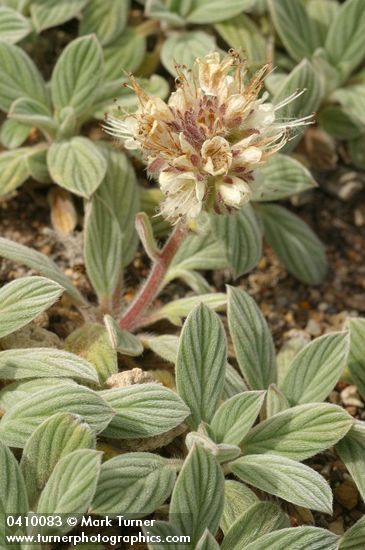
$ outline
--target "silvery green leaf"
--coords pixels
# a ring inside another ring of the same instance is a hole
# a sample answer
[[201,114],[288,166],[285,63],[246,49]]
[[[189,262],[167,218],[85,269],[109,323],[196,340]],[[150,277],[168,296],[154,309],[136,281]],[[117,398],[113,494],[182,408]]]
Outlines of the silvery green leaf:
[[52,117],[51,109],[43,103],[32,98],[21,97],[12,102],[9,112],[9,118],[30,126],[31,127],[35,127],[50,133],[51,135],[55,133],[57,129],[57,125],[55,121]]
[[38,146],[32,147],[32,149],[26,157],[26,161],[31,177],[37,181],[44,183],[51,183],[51,178],[48,170],[47,161],[47,148],[41,144]]
[[192,66],[196,58],[205,56],[216,48],[215,39],[213,36],[199,30],[200,31],[189,31],[173,34],[167,38],[162,47],[161,52],[161,61],[166,70],[168,70],[174,77],[177,74],[175,68],[176,63],[190,67]]
[[240,516],[237,519],[231,526],[229,530],[225,535],[222,545],[222,550],[240,550],[256,540],[260,537],[270,532],[289,527],[289,521],[286,515],[283,513],[278,505],[272,502],[258,502],[254,504]]
[[3,337],[26,325],[41,313],[47,309],[55,302],[59,299],[63,292],[62,287],[57,283],[43,277],[34,276],[17,279],[3,286],[0,290],[0,337]]
[[214,536],[218,528],[221,515],[223,510],[224,496],[224,477],[221,467],[213,456],[201,447],[193,447],[184,463],[175,486],[171,499],[170,508],[170,520],[175,527],[191,537],[190,541],[192,545],[197,543],[207,528]]
[[276,381],[275,351],[271,334],[264,318],[254,300],[246,293],[242,290],[238,288],[228,287],[228,323],[237,359],[241,372],[251,388],[256,390],[265,389],[272,383]]
[[313,178],[310,172],[305,166],[295,159],[287,155],[281,154],[277,154],[270,157],[261,169],[259,175],[252,185],[252,200],[257,201],[264,201],[279,200],[315,187],[316,183]]
[[247,204],[238,211],[230,214],[222,215],[211,215],[211,222],[214,236],[222,243],[228,263],[235,277],[242,275],[250,271],[255,267],[262,255],[262,230],[251,205]]
[[74,354],[59,349],[43,348],[15,349],[0,351],[0,378],[16,380],[24,378],[62,377],[63,378],[74,378],[91,382],[98,383],[98,376],[94,366],[89,363],[84,359]]
[[10,151],[0,152],[0,196],[9,193],[24,183],[30,177],[30,172],[26,160],[30,150],[27,146]]
[[339,543],[338,550],[356,550],[365,546],[365,517],[361,517],[353,526],[349,528],[341,538]]
[[235,459],[241,454],[241,450],[238,446],[224,443],[216,443],[205,433],[191,431],[187,435],[185,439],[185,444],[188,450],[190,450],[195,446],[200,446],[210,453],[217,459],[219,463],[224,463]]
[[10,8],[4,6],[0,6],[0,39],[5,42],[13,44],[20,41],[28,35],[31,31],[31,26],[28,19],[23,16],[22,14],[17,11]]
[[3,146],[7,149],[16,149],[21,146],[28,137],[31,129],[28,125],[20,123],[18,121],[10,119],[6,119],[2,124],[0,130],[0,141]]
[[100,304],[104,310],[111,311],[113,295],[121,284],[122,278],[122,268],[123,236],[116,218],[113,212],[103,200],[95,195],[88,207],[86,212],[85,223],[84,256],[87,273],[90,281],[97,295]]
[[119,1],[121,0],[89,0],[83,14],[80,24],[79,33],[82,35],[95,33],[100,42],[103,46],[108,44],[118,37],[123,31],[127,22],[130,0]]
[[197,550],[219,550],[220,547],[218,543],[211,533],[207,530],[205,530],[201,538],[198,542],[195,548]]
[[360,421],[355,420],[355,421],[350,431],[346,434],[344,438],[337,443],[336,450],[346,467],[354,481],[360,493],[362,500],[365,501],[365,488],[364,467],[365,445],[365,423]]
[[323,403],[321,404],[310,404],[300,405],[284,411],[273,416],[262,422],[252,429],[242,443],[242,449],[245,454],[269,453],[296,460],[304,460],[332,446],[345,436],[353,424],[354,420],[345,410],[336,405]]
[[63,287],[72,299],[79,304],[85,304],[86,302],[84,298],[72,283],[70,279],[63,273],[51,259],[39,252],[16,242],[5,238],[0,237],[0,256],[12,261],[19,263],[35,270],[45,277],[54,281]]
[[262,204],[259,211],[262,217],[265,238],[274,251],[290,273],[304,283],[312,285],[319,284],[323,279],[327,272],[327,263],[325,251],[323,245],[315,234],[306,223],[297,216],[282,206],[270,204]]
[[174,26],[179,27],[184,25],[184,20],[176,11],[169,9],[169,7],[164,4],[163,0],[147,0],[145,12],[146,16],[152,19],[156,19]]
[[0,408],[5,412],[31,395],[48,388],[52,388],[58,386],[64,386],[66,383],[70,385],[76,385],[76,382],[70,379],[50,378],[43,378],[41,388],[38,379],[24,380],[7,384],[0,392]]
[[241,394],[235,395],[221,405],[216,412],[211,422],[211,427],[216,441],[234,445],[239,445],[254,423],[261,409],[265,396],[265,392],[261,391],[248,391]]
[[290,368],[291,365],[296,355],[310,342],[310,338],[308,334],[304,333],[301,333],[290,338],[283,345],[277,355],[277,363],[278,381],[278,385],[282,384],[283,381]]
[[152,322],[162,319],[168,319],[173,324],[177,326],[181,326],[183,318],[187,317],[190,312],[199,304],[203,304],[214,310],[219,311],[224,310],[226,305],[227,299],[226,295],[223,293],[211,293],[209,294],[205,294],[178,299],[170,302],[163,306],[159,309],[154,311],[151,315],[151,322]]
[[74,108],[77,115],[84,114],[92,105],[97,95],[99,85],[103,75],[103,56],[101,47],[96,37],[92,35],[78,38],[68,44],[58,59],[52,74],[51,85],[52,97],[55,109],[58,113],[65,107],[69,106]]
[[164,433],[174,428],[183,422],[189,414],[189,410],[176,393],[156,383],[146,383],[103,391],[99,393],[115,412],[115,416],[102,434],[106,437],[120,439],[143,438],[150,437]]
[[117,456],[103,463],[101,470],[96,492],[91,507],[91,512],[100,515],[126,512],[130,514],[147,515],[152,513],[169,498],[174,486],[176,478],[176,470],[169,460],[155,454],[138,452],[135,452]]
[[332,65],[324,48],[318,48],[314,53],[312,57],[312,63],[315,70],[321,81],[323,97],[327,97],[328,96],[341,85],[342,80],[342,76],[340,70]]
[[265,535],[247,546],[244,550],[283,550],[283,548],[291,549],[320,550],[337,550],[338,546],[338,536],[325,529],[308,526],[300,526],[295,528],[287,528]]
[[189,23],[202,24],[212,23],[225,20],[237,15],[243,11],[248,11],[255,5],[255,0],[226,0],[223,5],[220,0],[195,0],[193,4],[193,8],[187,16],[187,20]]
[[274,384],[270,384],[266,396],[266,417],[269,418],[274,415],[287,409],[291,406],[282,391]]
[[113,347],[106,329],[103,325],[95,323],[86,323],[71,333],[65,340],[65,349],[83,358],[93,365],[98,373],[101,385],[112,375],[118,372],[117,353]]
[[243,51],[248,63],[249,69],[262,67],[266,62],[266,47],[265,38],[258,27],[251,18],[243,14],[239,14],[231,19],[222,22],[215,25],[217,31],[229,46],[239,51]]
[[291,405],[296,405],[323,401],[334,388],[341,376],[346,366],[349,349],[349,340],[348,333],[344,332],[328,334],[316,339],[303,348],[295,357],[283,381],[280,385],[280,388]]
[[326,37],[330,26],[337,15],[340,7],[340,4],[335,0],[306,0],[305,4],[305,8],[310,18],[314,20],[321,38],[321,43],[325,44]]
[[361,169],[365,169],[365,136],[361,136],[352,140],[348,141],[348,152],[352,162],[356,167]]
[[365,125],[365,116],[364,112],[365,106],[365,84],[355,84],[344,88],[339,88],[332,93],[331,98],[335,102],[340,104],[351,117],[363,125]]
[[[300,97],[281,108],[277,112],[277,117],[288,122],[296,118],[310,115],[318,109],[321,101],[323,92],[320,78],[310,62],[304,58],[292,71],[281,84],[277,90],[272,100],[275,105],[278,105],[293,93],[299,90],[306,90]],[[305,126],[300,128],[295,128],[295,138],[290,140],[283,150],[286,152],[293,150],[300,140],[304,131]]]
[[164,335],[154,336],[147,334],[141,335],[141,340],[145,346],[152,350],[154,353],[168,362],[175,364],[176,361],[179,342],[179,337],[174,335]]
[[[37,507],[37,514],[66,514],[83,513],[87,511],[94,496],[101,467],[101,461],[102,453],[94,450],[86,449],[80,449],[68,454],[59,460],[48,480],[40,496]],[[67,526],[60,529],[66,532]],[[68,526],[68,531],[72,528]]]
[[359,65],[364,58],[365,54],[365,45],[363,39],[365,28],[365,17],[364,6],[362,0],[347,0],[338,11],[337,15],[330,27],[328,33],[325,46],[330,59],[333,64],[340,68],[345,78]]
[[68,412],[82,417],[90,426],[94,432],[98,433],[104,430],[111,420],[115,413],[108,403],[102,399],[101,395],[83,386],[66,384],[42,390],[31,395],[7,411],[0,421],[0,437],[11,446],[22,448],[35,429],[50,416],[58,412]]
[[186,320],[181,333],[176,366],[176,384],[178,393],[189,407],[191,411],[189,422],[193,428],[197,428],[201,421],[210,422],[221,397],[225,375],[225,366],[227,358],[226,339],[222,323],[217,315],[208,307],[200,304],[191,312]]
[[62,187],[82,197],[89,198],[98,187],[104,178],[107,168],[107,163],[104,157],[99,151],[92,141],[85,137],[77,136],[68,141],[53,142],[48,150],[47,159],[48,168],[52,179]]
[[109,315],[104,315],[104,323],[108,333],[113,349],[120,353],[124,355],[133,356],[140,356],[143,352],[143,346],[139,339],[131,333],[127,331],[121,329],[116,321]]
[[48,106],[49,102],[48,94],[44,80],[39,71],[29,56],[19,47],[4,42],[0,42],[0,71],[2,75],[0,86],[0,108],[5,111],[8,111],[13,101],[21,97],[28,97],[39,101]]
[[233,368],[228,362],[226,365],[226,370],[225,381],[222,394],[222,399],[226,400],[230,398],[239,393],[247,391],[248,389],[245,383],[234,367]]
[[280,70],[279,70],[267,75],[265,79],[265,87],[269,92],[272,95],[274,95],[276,91],[282,84],[284,82],[288,75],[286,72],[280,72]]
[[224,507],[220,525],[222,531],[226,534],[239,517],[251,507],[259,502],[258,498],[252,490],[242,483],[234,480],[226,480],[224,488]]
[[243,481],[261,490],[303,507],[331,514],[332,512],[332,494],[331,489],[325,479],[312,469],[300,463],[285,457],[272,454],[263,455],[257,454],[239,458],[231,464],[231,469],[234,475]]
[[113,150],[109,147],[101,149],[101,150],[107,161],[107,168],[105,176],[101,184],[97,190],[96,195],[112,213],[118,224],[122,235],[122,261],[121,265],[125,267],[133,260],[138,244],[138,239],[135,227],[135,217],[140,207],[139,194],[136,177],[133,167],[125,155]]
[[293,0],[269,0],[269,7],[276,30],[290,55],[299,63],[305,57],[310,58],[314,51],[319,47],[323,45],[322,38],[317,22],[309,16],[305,8],[304,2],[301,0],[291,1]]
[[361,395],[365,398],[365,319],[351,318],[348,323],[348,327],[350,331],[350,352],[348,361],[348,365],[351,377],[356,385]]
[[72,452],[78,449],[84,449],[95,448],[96,442],[96,438],[90,427],[77,416],[69,413],[58,413],[51,416],[40,425],[33,433],[28,440],[24,448],[20,464],[27,490],[31,509],[32,509],[58,461],[63,457]]
[[363,135],[364,129],[363,123],[357,119],[354,115],[341,106],[337,105],[328,105],[319,110],[318,119],[319,126],[323,128],[328,133],[338,140],[348,140],[355,139]]
[[[28,500],[24,480],[17,461],[8,447],[0,440],[0,506],[6,514],[26,514],[28,511]],[[1,524],[3,521],[2,517]]]
[[[154,541],[165,541],[167,537],[178,537],[175,539],[169,539],[172,540],[179,540],[178,536],[179,537],[187,534],[178,527],[180,526],[175,526],[170,523],[161,521],[154,521],[152,525],[143,529],[145,532],[148,531],[148,535],[152,537]],[[149,550],[163,550],[166,546],[165,542],[149,542]],[[186,542],[181,543],[175,542],[176,543],[169,542],[169,550],[186,550]]]
[[107,80],[117,80],[124,76],[124,71],[128,71],[133,72],[137,70],[141,64],[146,54],[146,38],[134,31],[133,27],[127,27],[121,35],[112,42],[103,48],[104,58],[104,75]]
[[87,4],[88,0],[72,0],[72,3],[68,0],[32,0],[30,7],[30,12],[33,24],[38,33],[46,29],[57,26],[79,15],[86,4]]

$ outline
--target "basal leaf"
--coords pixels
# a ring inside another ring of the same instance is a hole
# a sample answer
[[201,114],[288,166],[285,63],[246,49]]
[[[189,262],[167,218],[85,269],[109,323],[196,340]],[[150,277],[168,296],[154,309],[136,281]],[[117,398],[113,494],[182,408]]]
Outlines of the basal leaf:
[[228,292],[228,323],[239,366],[244,377],[252,389],[258,390],[265,389],[276,380],[275,350],[271,334],[265,320],[258,307],[252,298],[242,290],[238,288],[229,287]]
[[12,9],[5,6],[0,6],[0,36],[2,41],[13,44],[21,40],[28,35],[31,31],[31,27],[28,20],[22,14],[17,11]]
[[135,72],[141,64],[146,54],[146,38],[138,34],[133,27],[127,27],[120,36],[103,48],[104,58],[104,74],[106,79],[112,81],[124,77],[124,71],[128,71]]
[[[2,508],[4,513],[11,514],[26,514],[28,511],[28,501],[25,484],[18,463],[10,449],[0,440],[0,508]],[[2,517],[1,522],[4,521]]]
[[0,196],[9,193],[24,183],[29,178],[30,174],[29,168],[27,164],[27,155],[29,154],[30,148],[24,147],[10,151],[0,152]]
[[336,449],[341,459],[350,473],[359,491],[363,501],[365,501],[365,489],[364,466],[365,440],[365,423],[356,420],[351,429],[345,436],[345,437],[336,444]]
[[225,535],[226,535],[230,528],[243,513],[259,502],[258,498],[252,490],[242,483],[234,480],[226,480],[224,488],[224,507],[222,516],[220,526]]
[[59,284],[43,277],[32,276],[34,277],[25,277],[17,279],[3,286],[0,291],[0,337],[3,337],[26,325],[60,298],[63,291]]
[[270,550],[279,550],[295,548],[309,550],[325,549],[326,550],[336,550],[338,547],[338,537],[326,529],[323,529],[310,526],[299,526],[301,527],[283,529],[263,536],[256,541],[249,544],[244,550],[266,550],[270,548]]
[[218,543],[211,533],[207,530],[205,530],[202,537],[201,538],[196,546],[196,550],[219,550],[220,547]]
[[12,119],[24,124],[43,130],[51,135],[55,134],[57,127],[56,121],[52,117],[51,109],[43,103],[35,99],[26,97],[20,97],[11,104],[8,117]]
[[32,0],[30,7],[30,12],[33,24],[38,33],[48,28],[57,26],[79,15],[86,4],[87,4],[88,0]]
[[278,205],[260,205],[260,212],[263,221],[265,238],[280,259],[284,264],[290,273],[304,283],[312,285],[319,284],[323,279],[327,272],[327,262],[324,247],[312,230],[298,217],[283,207]]
[[124,355],[133,356],[140,356],[143,352],[143,346],[139,339],[133,334],[128,332],[121,329],[116,321],[109,315],[104,315],[104,323],[107,330],[110,341],[114,350]]
[[338,548],[340,550],[356,550],[365,546],[365,517],[362,517],[351,527],[346,531],[344,535],[340,540]]
[[195,0],[193,3],[193,8],[187,16],[187,20],[189,23],[202,24],[212,23],[225,20],[237,15],[245,10],[250,10],[253,6],[256,0],[226,0],[224,4],[219,0]]
[[219,318],[214,312],[204,305],[199,305],[189,314],[181,333],[176,366],[176,382],[178,393],[189,407],[191,411],[189,422],[193,428],[197,428],[201,421],[210,422],[220,399],[223,387],[225,375],[225,366],[227,357],[226,344],[226,339],[223,327]]
[[351,377],[356,385],[363,398],[365,398],[365,319],[358,319],[354,318],[349,320],[348,326],[350,331],[350,352],[348,360],[348,365]]
[[243,481],[259,489],[284,499],[297,505],[327,513],[332,513],[332,493],[330,487],[323,477],[307,466],[285,457],[268,454],[269,455],[253,455],[242,457],[234,461],[231,465],[232,472]]
[[21,401],[38,392],[50,388],[64,386],[66,383],[70,385],[76,385],[76,382],[70,379],[52,378],[43,378],[41,388],[38,379],[16,381],[6,385],[0,392],[0,408],[4,413],[21,402]]
[[173,324],[179,326],[182,324],[182,320],[199,304],[203,304],[212,309],[220,311],[224,309],[227,301],[226,295],[223,293],[212,293],[208,294],[204,294],[175,300],[168,303],[159,309],[153,312],[150,319],[153,322],[162,319],[168,319]]
[[83,35],[91,33],[95,33],[100,42],[103,46],[108,44],[120,35],[124,29],[128,18],[129,0],[122,1],[118,0],[89,0],[81,20],[79,32]]
[[164,43],[161,50],[161,61],[164,67],[174,76],[176,76],[175,63],[176,63],[190,67],[197,57],[203,57],[215,49],[215,41],[214,37],[202,31],[188,31],[179,34],[171,35]]
[[128,514],[141,514],[146,515],[152,513],[158,507],[163,504],[172,492],[176,478],[176,473],[174,468],[167,459],[151,453],[139,453],[135,452],[117,456],[105,462],[102,466],[99,480],[95,496],[91,506],[91,512],[101,515],[115,513],[119,515],[121,511],[128,511]]
[[23,124],[15,120],[7,119],[2,123],[0,131],[0,142],[5,148],[10,150],[19,148],[24,142],[27,139],[31,129],[28,125]]

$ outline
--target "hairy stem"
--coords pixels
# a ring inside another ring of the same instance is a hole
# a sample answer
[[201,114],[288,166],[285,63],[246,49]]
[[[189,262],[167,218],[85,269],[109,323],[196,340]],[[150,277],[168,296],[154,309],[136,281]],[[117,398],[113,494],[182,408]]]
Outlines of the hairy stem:
[[162,286],[165,275],[176,253],[186,234],[186,232],[180,225],[176,225],[166,243],[155,260],[149,275],[138,294],[131,304],[124,313],[120,321],[120,327],[130,331],[134,330],[142,324],[144,315],[158,294]]

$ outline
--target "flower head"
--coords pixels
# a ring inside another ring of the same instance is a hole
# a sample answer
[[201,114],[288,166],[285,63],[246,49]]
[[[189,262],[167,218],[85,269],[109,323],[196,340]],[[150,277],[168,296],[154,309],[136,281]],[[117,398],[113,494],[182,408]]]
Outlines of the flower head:
[[147,165],[148,173],[157,179],[165,198],[161,206],[161,214],[173,223],[179,220],[188,221],[198,216],[203,209],[222,213],[239,208],[250,199],[250,192],[256,171],[272,155],[283,147],[290,137],[290,128],[311,123],[312,116],[286,122],[277,119],[277,111],[298,97],[303,92],[296,92],[276,106],[269,102],[267,93],[259,96],[267,70],[266,65],[246,83],[246,73],[245,64],[236,52],[231,51],[221,60],[217,51],[195,61],[192,71],[177,65],[176,91],[172,93],[167,103],[156,97],[150,97],[143,91],[134,78],[130,75],[130,84],[139,99],[139,107],[134,114],[125,114],[123,118],[107,115],[105,127],[107,132],[123,141],[125,148],[140,150]]

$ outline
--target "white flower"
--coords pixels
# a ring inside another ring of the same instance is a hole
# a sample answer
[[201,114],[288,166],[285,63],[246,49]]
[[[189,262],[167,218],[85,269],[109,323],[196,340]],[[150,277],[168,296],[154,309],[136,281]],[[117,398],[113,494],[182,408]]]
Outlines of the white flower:
[[296,92],[277,105],[270,103],[266,92],[259,97],[267,70],[265,66],[246,83],[245,65],[236,52],[230,52],[221,60],[218,53],[214,52],[201,59],[197,59],[192,71],[177,66],[176,92],[172,93],[167,103],[158,98],[148,96],[140,87],[134,78],[130,77],[131,86],[137,95],[140,105],[135,113],[125,115],[122,119],[112,116],[107,117],[105,128],[110,134],[121,139],[127,149],[139,149],[147,164],[148,173],[157,179],[165,198],[160,208],[161,214],[173,223],[179,220],[188,221],[198,216],[203,209],[221,213],[239,208],[250,199],[251,187],[259,167],[273,154],[282,148],[290,137],[289,129],[311,123],[312,116],[286,122],[277,119],[277,111],[298,97],[303,92]]

